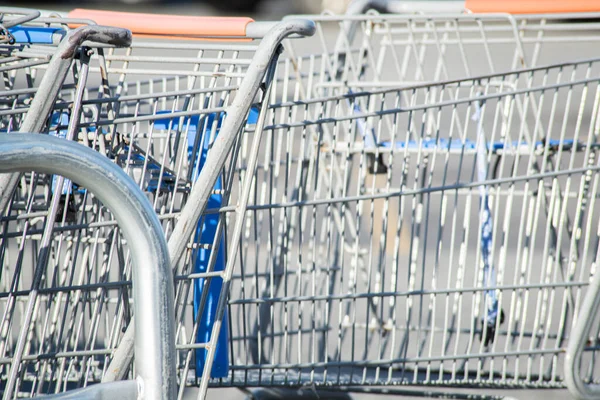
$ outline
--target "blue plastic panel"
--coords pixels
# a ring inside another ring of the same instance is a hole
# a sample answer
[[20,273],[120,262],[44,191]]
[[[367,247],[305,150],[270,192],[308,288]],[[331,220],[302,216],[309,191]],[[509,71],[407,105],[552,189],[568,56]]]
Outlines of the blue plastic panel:
[[53,38],[55,34],[64,33],[64,30],[59,28],[43,27],[27,27],[17,26],[9,29],[9,32],[14,36],[16,43],[29,44],[53,44]]

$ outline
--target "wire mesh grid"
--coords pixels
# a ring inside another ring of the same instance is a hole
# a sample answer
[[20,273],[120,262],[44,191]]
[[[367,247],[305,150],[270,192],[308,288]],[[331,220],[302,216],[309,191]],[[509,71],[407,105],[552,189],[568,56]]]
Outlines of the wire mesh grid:
[[[225,384],[248,386],[291,385],[339,386],[404,384],[562,386],[562,362],[569,332],[598,257],[598,173],[597,148],[599,95],[597,59],[469,79],[300,100],[272,101],[245,224],[230,296],[232,374]],[[595,338],[588,349],[590,377],[595,368]]]
[[[208,210],[175,273],[180,381],[183,385],[197,383],[196,361],[205,346],[198,333],[211,324],[199,316],[209,302],[206,276],[219,281],[217,248],[236,256],[228,309],[229,339],[218,343],[227,347],[231,372],[212,385],[261,386],[278,385],[461,384],[561,386],[561,360],[577,307],[594,268],[598,251],[596,148],[598,96],[596,60],[432,84],[373,90],[377,87],[482,74],[524,65],[518,56],[491,60],[484,70],[443,67],[446,57],[455,57],[465,33],[445,44],[448,53],[423,70],[408,58],[403,74],[378,75],[376,66],[400,65],[373,51],[344,50],[345,62],[336,56],[323,61],[320,55],[287,59],[279,65],[268,108],[254,108],[225,165]],[[57,223],[51,235],[51,253],[33,313],[19,379],[19,394],[48,393],[99,381],[129,319],[130,262],[127,249],[110,214],[85,191],[70,183],[61,189],[54,177],[25,174],[3,225],[2,380],[8,372],[27,297],[52,196],[60,195]],[[224,117],[256,46],[211,44],[177,46],[142,43],[125,50],[109,50],[92,60],[91,75],[84,91],[78,139],[118,162],[150,197],[169,234]],[[47,130],[60,135],[73,118],[74,91],[67,87],[58,101]],[[229,241],[244,187],[252,182],[240,240]],[[385,33],[370,41],[371,46],[384,46],[387,26],[363,23],[364,34]],[[485,214],[491,215],[491,245],[484,247],[481,232]],[[414,44],[440,44],[410,38],[405,55],[430,54]],[[267,118],[259,151],[252,146],[260,130],[256,113]],[[596,342],[592,341],[586,355],[592,380]],[[477,42],[488,54],[499,54],[489,41]],[[515,36],[515,30],[495,21],[501,32]],[[470,30],[485,33],[475,19]],[[215,234],[204,236],[207,225],[215,226]],[[251,168],[253,155],[258,157],[258,169]],[[356,62],[349,61],[350,54],[360,54]],[[495,307],[497,319],[487,318]],[[508,42],[512,55],[516,40]],[[453,24],[445,22],[447,36]],[[479,177],[483,158],[485,174]]]
[[43,75],[43,67],[49,62],[52,55],[56,50],[56,46],[46,46],[2,45],[0,56],[0,69],[2,73],[2,98],[0,114],[0,129],[7,132],[16,131],[22,122],[23,117],[35,93],[35,89],[38,85]]
[[[58,392],[99,381],[106,372],[111,354],[118,345],[131,318],[131,263],[127,244],[121,237],[112,215],[77,183],[60,181],[55,177],[28,173],[22,176],[18,190],[3,221],[1,294],[2,304],[1,377],[5,383],[12,368],[20,368],[17,395]],[[253,44],[159,44],[150,41],[123,50],[109,49],[92,58],[88,77],[80,81],[81,64],[74,62],[72,79],[77,83],[64,87],[44,129],[50,134],[65,136],[75,120],[79,120],[74,138],[111,158],[125,170],[147,194],[164,225],[165,232],[170,232],[219,131],[257,45]],[[177,303],[178,337],[182,369],[196,368],[193,349],[203,349],[210,338],[210,328],[199,328],[203,307],[201,296],[205,282],[198,277],[220,279],[222,271],[210,271],[216,261],[208,261],[209,250],[225,241],[223,235],[205,236],[203,230],[220,219],[214,212],[198,222],[198,234],[191,238],[187,256],[175,273]],[[237,156],[235,151],[225,166],[218,188],[214,189],[211,201],[225,204],[235,182],[229,171]],[[49,240],[49,263],[38,267],[42,240]],[[247,129],[254,130],[259,110],[254,106],[247,119]],[[22,355],[16,355],[17,343],[24,331],[26,344]],[[34,309],[26,309],[35,284],[38,288]],[[56,215],[53,230],[45,232],[44,227],[54,211]],[[206,318],[211,318],[218,296],[209,304]],[[21,327],[27,315],[31,321],[26,328]],[[21,113],[27,112],[27,104],[23,101]],[[197,257],[204,257],[200,271]],[[211,287],[220,287],[221,282],[213,282]],[[188,381],[182,371],[184,385]]]
[[288,54],[298,70],[293,76],[304,81],[305,93],[299,94],[307,98],[357,90],[464,78],[568,61],[581,58],[581,54],[589,55],[589,46],[599,40],[594,32],[600,27],[594,18],[598,14],[526,15],[514,16],[506,14],[422,14],[418,15],[380,14],[371,11],[364,15],[329,16],[325,15],[305,16],[314,20],[317,26],[316,34],[307,40],[286,43]]

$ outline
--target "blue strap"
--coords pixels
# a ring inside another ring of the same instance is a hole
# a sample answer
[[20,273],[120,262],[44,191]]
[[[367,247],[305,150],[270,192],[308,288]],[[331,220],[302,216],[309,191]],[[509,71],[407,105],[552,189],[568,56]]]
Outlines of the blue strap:
[[[480,237],[481,254],[483,266],[483,284],[485,288],[496,286],[496,272],[491,259],[493,223],[489,203],[488,187],[484,185],[479,186],[480,202]],[[472,118],[473,121],[477,123],[477,134],[478,138],[476,151],[477,171],[477,178],[478,182],[485,182],[487,179],[487,149],[481,116],[481,110],[482,104],[476,101],[476,110]],[[499,309],[496,291],[495,289],[490,289],[485,291],[485,300],[486,314],[484,317],[488,325],[495,325],[499,313]]]

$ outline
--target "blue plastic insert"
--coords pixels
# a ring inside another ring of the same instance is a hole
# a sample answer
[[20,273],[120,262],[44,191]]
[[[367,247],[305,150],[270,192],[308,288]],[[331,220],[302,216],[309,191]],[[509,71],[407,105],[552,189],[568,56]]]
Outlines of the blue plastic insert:
[[16,26],[8,29],[15,39],[16,43],[29,44],[53,44],[53,38],[56,33],[64,33],[64,30],[60,28],[44,27],[28,27]]
[[[193,169],[192,180],[197,178],[206,161],[209,149],[218,134],[225,115],[213,113],[208,116],[184,118],[183,129],[187,129],[188,149],[188,159]],[[205,279],[195,279],[194,284],[194,318],[200,318],[196,339],[197,344],[209,342],[213,328],[217,306],[222,286],[222,278],[214,277],[210,282],[208,295],[204,310],[201,314],[199,308]],[[222,378],[227,377],[229,370],[228,338],[229,334],[228,317],[226,309],[224,316],[217,343],[214,361],[211,370],[211,378]],[[204,243],[213,244],[219,220],[219,214],[206,214],[198,223],[195,235],[195,243]],[[207,272],[212,249],[197,249],[193,255],[195,273]],[[219,246],[213,271],[220,271],[224,270],[226,263],[224,240],[225,235],[221,234]],[[199,378],[205,366],[208,351],[204,349],[196,349],[196,373]],[[155,129],[178,129],[179,118],[156,120],[154,124]],[[219,194],[212,194],[209,199],[207,209],[213,209],[222,207],[223,196]],[[258,110],[252,107],[247,121],[250,125],[257,122]],[[214,191],[220,191],[223,187],[222,177],[219,177],[214,187]],[[216,117],[218,119],[215,133],[211,134]],[[195,140],[203,140],[197,144]],[[194,147],[198,149],[194,155]]]

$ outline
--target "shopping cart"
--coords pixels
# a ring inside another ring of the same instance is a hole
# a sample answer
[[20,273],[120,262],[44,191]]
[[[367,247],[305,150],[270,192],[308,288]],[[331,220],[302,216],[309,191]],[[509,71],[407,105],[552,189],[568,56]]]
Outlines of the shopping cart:
[[[2,29],[0,33],[1,48],[0,53],[0,61],[2,76],[2,102],[0,112],[0,128],[4,132],[16,131],[22,127],[32,126],[32,121],[24,124],[23,119],[35,95],[38,91],[44,75],[48,69],[54,80],[48,81],[45,89],[55,92],[54,96],[49,92],[50,106],[54,105],[54,98],[60,94],[72,102],[76,96],[74,88],[82,85],[79,69],[85,66],[85,54],[80,54],[80,46],[84,45],[90,51],[96,51],[102,56],[102,49],[92,43],[95,38],[105,43],[114,39],[114,43],[123,46],[131,41],[124,42],[122,37],[109,38],[110,31],[103,27],[104,36],[99,32],[94,33],[89,29],[82,29],[77,37],[72,37],[73,43],[65,39],[70,30],[67,24],[58,22],[58,18],[41,17],[40,11],[18,8],[0,7]],[[80,20],[87,25],[93,24],[93,21]],[[72,59],[77,59],[79,63],[70,63]],[[41,118],[41,123],[45,122],[45,118]],[[53,65],[49,66],[53,57]],[[62,49],[58,49],[62,42]]]
[[[288,45],[272,90],[278,96],[271,102],[243,236],[239,243],[237,267],[230,293],[232,373],[220,384],[244,387],[289,387],[332,390],[377,392],[377,386],[418,385],[450,387],[565,387],[581,396],[592,393],[598,372],[595,362],[598,282],[592,281],[598,257],[597,162],[598,63],[588,53],[591,43],[597,43],[598,13],[526,14],[368,14],[304,16],[317,22],[314,38]],[[383,393],[407,393],[385,387]],[[578,50],[584,60],[573,63]],[[376,2],[382,8],[392,2]]]
[[[416,385],[514,387],[556,387],[563,386],[565,355],[573,324],[596,314],[577,315],[598,258],[597,161],[598,63],[596,59],[459,80],[284,102],[271,105],[272,116],[264,129],[266,140],[255,175],[256,182],[240,246],[239,273],[231,286],[230,312],[233,317],[231,384],[242,386],[310,385],[360,390],[366,385]],[[594,377],[596,342],[592,333],[586,346],[583,380]],[[368,155],[379,154],[387,172],[377,175],[368,169]],[[371,148],[360,133],[362,125],[373,126],[375,146]],[[377,104],[375,111],[355,113],[354,103]]]
[[[19,26],[5,31],[10,38],[9,55],[2,60],[6,65],[5,82],[9,90],[2,91],[5,107],[0,112],[2,116],[0,124],[3,132],[21,131],[28,132],[40,132],[45,129],[50,134],[72,140],[77,128],[73,123],[67,130],[69,115],[77,116],[81,111],[81,101],[74,100],[60,107],[56,106],[57,99],[64,102],[69,95],[72,99],[82,96],[74,88],[84,88],[87,82],[90,56],[94,50],[88,45],[110,44],[112,46],[128,46],[131,42],[131,33],[124,29],[99,26],[84,26],[69,32],[57,27],[40,28]],[[0,209],[5,210],[15,190],[19,174],[0,176]],[[39,79],[39,86],[34,79],[42,66],[46,71],[46,78]],[[67,82],[68,72],[74,72],[73,76],[76,86]],[[18,72],[23,72],[25,82],[18,82]],[[78,58],[80,68],[75,68],[73,58]],[[36,45],[43,44],[36,50],[31,48],[32,43]],[[47,118],[50,117],[50,123],[45,127]],[[62,121],[65,125],[62,130],[60,126]],[[97,50],[102,55],[101,48]],[[44,56],[52,53],[51,57]]]
[[[380,386],[415,385],[449,387],[562,387],[566,384],[588,390],[584,383],[595,382],[597,335],[588,332],[597,326],[594,309],[600,282],[589,283],[598,258],[597,161],[598,59],[571,62],[566,54],[545,53],[552,43],[578,43],[572,31],[596,27],[593,22],[574,24],[575,16],[444,15],[430,16],[368,15],[317,18],[317,37],[329,51],[309,39],[285,44],[291,55],[278,62],[272,56],[279,39],[263,53],[262,74],[241,59],[246,49],[256,61],[260,49],[254,46],[189,42],[186,46],[160,45],[155,39],[107,54],[108,85],[84,92],[81,140],[98,141],[97,149],[120,164],[149,196],[168,236],[175,273],[179,395],[190,385],[224,387],[302,388],[304,394],[323,390],[347,392],[377,391]],[[132,330],[119,334],[129,321],[127,274],[113,275],[117,290],[106,295],[104,304],[123,308],[106,326],[114,329],[111,343],[92,344],[104,357],[89,358],[99,370],[94,379],[118,379],[128,375]],[[103,244],[95,247],[106,264],[127,266],[126,244],[112,237],[110,216],[90,229]],[[393,40],[390,20],[422,34]],[[185,47],[197,50],[209,66],[196,66],[198,57],[167,57]],[[174,78],[165,77],[166,65],[189,66]],[[357,21],[354,40],[348,40],[346,27]],[[410,49],[402,53],[390,50],[400,42]],[[413,62],[431,54],[437,48],[433,62]],[[410,391],[387,387],[379,391],[398,394]],[[245,84],[252,88],[243,103],[240,94]],[[537,50],[554,59],[529,58]],[[389,52],[377,53],[373,50],[387,43]],[[437,26],[446,42],[435,42]],[[469,69],[454,69],[448,58]],[[164,58],[149,58],[152,51],[160,51]],[[228,364],[228,373],[212,366]],[[472,44],[476,50],[465,58],[466,50]],[[267,74],[263,93],[258,85]],[[406,64],[406,75],[395,67]]]
[[[13,393],[39,394],[48,376],[65,369],[71,370],[95,353],[72,342],[61,343],[61,337],[74,325],[66,326],[64,318],[71,312],[76,313],[82,296],[89,299],[90,289],[86,292],[64,274],[67,269],[58,267],[60,262],[77,264],[77,256],[71,255],[73,237],[65,236],[65,223],[55,225],[61,199],[55,188],[64,184],[66,176],[83,185],[78,187],[83,195],[82,214],[98,212],[98,208],[112,211],[121,226],[124,238],[131,244],[132,274],[136,283],[133,297],[140,314],[137,337],[136,379],[126,382],[102,385],[67,395],[82,398],[94,398],[101,396],[138,397],[138,386],[142,386],[147,397],[166,397],[175,394],[174,331],[172,276],[169,268],[166,244],[159,222],[143,193],[119,168],[95,151],[71,142],[76,126],[69,126],[65,141],[43,135],[21,134],[6,134],[13,129],[40,131],[50,114],[73,60],[84,44],[129,45],[132,33],[124,29],[98,26],[78,28],[68,32],[52,28],[45,29],[16,26],[33,20],[37,15],[27,12],[27,18],[12,19],[3,33],[11,38],[6,48],[9,55],[1,60],[6,66],[4,100],[10,99],[10,108],[3,115],[12,120],[0,139],[2,172],[28,171],[21,181],[20,193],[11,201],[9,214],[3,218],[2,257],[3,314],[2,321],[2,398],[12,398]],[[55,52],[50,59],[42,57],[42,62],[25,62],[30,56],[24,54],[24,43],[45,44]],[[43,65],[48,70],[38,86],[31,90],[35,81],[31,69]],[[15,78],[17,72],[25,72],[29,86],[23,89]],[[55,360],[52,366],[39,355],[44,351],[50,353]],[[36,96],[30,103],[18,101],[34,92]],[[26,113],[21,125],[13,116]],[[61,256],[56,253],[61,247],[69,249]],[[65,376],[59,376],[56,386],[60,387]],[[76,105],[71,111],[76,116],[80,110]],[[84,47],[81,59],[91,50]],[[25,200],[25,209],[20,209],[21,198]],[[26,252],[30,253],[31,260],[23,260]],[[29,104],[25,111],[17,108],[24,104]],[[10,9],[10,14],[19,14],[18,10]],[[80,78],[86,72],[85,68],[79,71]],[[63,390],[73,387],[65,383]],[[89,303],[98,304],[98,297]],[[12,197],[3,191],[3,196]]]
[[[260,104],[269,96],[282,40],[291,35],[311,35],[314,27],[310,21],[288,21],[281,23],[259,23],[246,18],[196,18],[159,16],[158,21],[151,15],[111,13],[76,10],[67,17],[48,19],[43,23],[76,26],[87,20],[128,27],[140,38],[125,50],[106,48],[102,57],[91,55],[85,79],[66,89],[63,85],[58,95],[62,100],[52,107],[48,119],[41,119],[40,131],[61,133],[99,151],[123,168],[149,197],[169,237],[169,248],[175,273],[179,396],[189,384],[200,385],[200,396],[204,396],[210,377],[228,376],[228,319],[223,317],[231,267],[226,269],[224,254],[228,247],[222,219],[214,210],[222,206],[237,207],[243,216],[244,203],[235,203],[230,194],[234,183],[248,191],[252,182],[233,174],[240,150],[232,151],[233,143],[257,146],[266,111]],[[64,321],[70,328],[56,336],[56,328],[44,329],[45,321],[31,326],[29,353],[17,360],[5,357],[13,363],[27,364],[45,373],[19,381],[18,393],[51,393],[100,381],[119,380],[131,376],[134,336],[132,311],[130,305],[130,265],[127,243],[120,238],[111,214],[98,207],[90,209],[85,200],[86,192],[74,183],[44,182],[45,197],[62,197],[62,234],[67,235],[71,247],[55,247],[56,260],[83,253],[85,265],[65,264],[62,279],[78,279],[77,289],[87,294],[78,298],[77,306],[65,307]],[[35,211],[14,208],[31,196],[30,177],[25,175],[10,202],[9,218],[24,222],[36,217]],[[36,344],[45,340],[89,352],[57,355]],[[13,238],[22,235],[23,225],[17,224],[10,232]],[[35,250],[37,237],[25,235],[25,242]],[[60,279],[50,284],[71,288]],[[248,148],[242,151],[246,161],[252,149]],[[201,218],[207,206],[214,209]],[[63,93],[77,93],[73,100]],[[23,106],[30,113],[34,106]],[[5,318],[14,321],[14,313]],[[13,246],[6,240],[3,247]]]
[[[48,174],[57,174],[86,184],[89,204],[107,208],[113,213],[125,239],[130,244],[134,285],[133,298],[137,317],[136,328],[136,379],[94,386],[53,398],[141,398],[172,398],[176,391],[174,344],[175,327],[174,323],[173,284],[166,242],[158,219],[144,195],[130,178],[113,163],[89,148],[72,142],[45,135],[23,133],[19,134],[3,134],[0,138],[0,172],[33,171],[31,181],[33,185],[44,180]],[[71,283],[68,287],[46,287],[42,283],[51,276],[54,265],[48,265],[48,261],[56,257],[52,252],[51,233],[54,224],[46,224],[32,273],[30,290],[15,290],[25,274],[19,262],[14,269],[3,267],[3,278],[9,278],[12,272],[11,290],[5,294],[5,315],[17,308],[27,310],[19,314],[13,314],[10,323],[30,326],[32,315],[44,316],[48,323],[49,310],[54,308],[53,321],[42,328],[54,331],[61,308],[79,303],[78,298],[87,294]],[[52,351],[56,359],[81,356],[86,357],[94,353],[54,347],[50,336],[42,343],[32,343],[27,330],[20,330],[6,384],[2,387],[4,398],[10,398],[15,384],[27,378],[44,380],[45,370],[28,368],[18,363],[25,359],[36,360],[35,356],[23,357],[23,351],[34,344]],[[51,207],[46,214],[48,219],[55,218],[59,197],[53,197]],[[68,239],[62,233],[56,238],[69,248]],[[7,226],[15,221],[4,222],[3,242],[6,242]],[[41,203],[32,196],[29,200],[30,207]],[[8,258],[8,250],[5,245],[3,253],[4,261]],[[7,344],[3,339],[2,346],[4,351]],[[24,236],[31,233],[24,229]],[[47,308],[41,314],[39,308]],[[26,296],[26,302],[19,302]]]
[[287,76],[282,74],[281,79],[296,79],[301,80],[303,89],[313,91],[309,94],[347,93],[343,87],[354,90],[462,78],[561,62],[588,52],[590,47],[599,42],[595,32],[598,28],[596,5],[592,2],[516,1],[425,1],[358,0],[351,3],[345,15],[314,15],[304,17],[313,19],[317,26],[317,32],[312,39],[298,43],[286,43],[287,50],[299,70],[295,75],[293,68]]

